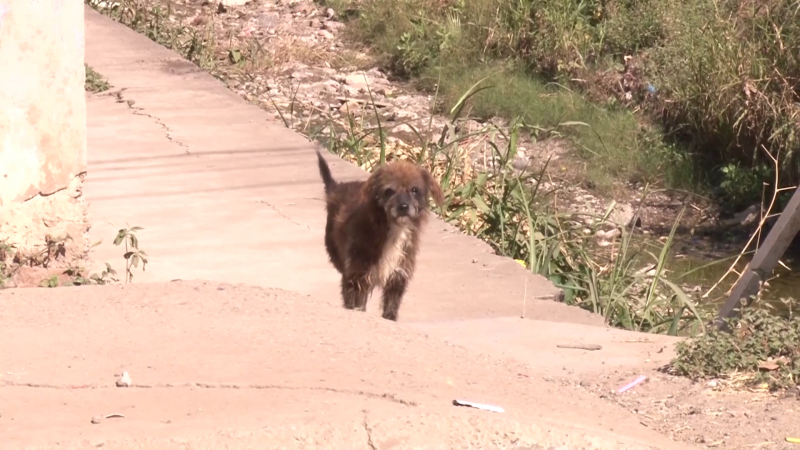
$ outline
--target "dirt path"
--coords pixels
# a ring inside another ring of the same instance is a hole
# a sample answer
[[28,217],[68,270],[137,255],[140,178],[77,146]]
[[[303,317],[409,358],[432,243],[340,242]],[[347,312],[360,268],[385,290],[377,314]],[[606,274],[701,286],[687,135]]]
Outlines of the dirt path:
[[[3,291],[2,335],[15,337],[0,341],[3,369],[0,385],[2,439],[4,446],[52,445],[57,440],[62,448],[217,448],[428,448],[579,448],[606,449],[684,448],[646,430],[634,416],[602,400],[539,378],[530,367],[509,359],[500,359],[448,344],[415,331],[412,327],[345,310],[317,299],[278,290],[205,282],[166,283],[49,290],[33,289]],[[501,414],[452,406],[456,398],[502,406],[506,412]],[[116,373],[129,372],[133,387],[115,387]],[[114,413],[126,416],[92,422],[92,418]]]

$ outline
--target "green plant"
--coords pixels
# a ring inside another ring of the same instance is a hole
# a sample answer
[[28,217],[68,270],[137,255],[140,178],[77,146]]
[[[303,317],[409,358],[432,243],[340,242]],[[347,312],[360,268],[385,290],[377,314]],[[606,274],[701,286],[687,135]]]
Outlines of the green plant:
[[764,189],[764,184],[770,182],[770,170],[763,164],[750,168],[743,167],[738,163],[729,163],[721,168],[722,180],[720,183],[720,187],[723,192],[723,196],[729,203],[729,207],[733,210],[739,210],[744,207],[748,206],[756,199],[760,197]]
[[40,282],[39,287],[48,288],[55,288],[59,286],[59,279],[57,275],[53,275],[47,278],[46,278]]
[[677,355],[671,364],[672,370],[677,374],[695,379],[712,378],[727,378],[749,385],[766,383],[772,388],[783,388],[797,385],[800,380],[800,319],[793,315],[792,306],[795,300],[786,299],[782,300],[789,317],[777,316],[767,308],[743,308],[741,315],[727,320],[730,333],[711,328],[705,333],[692,339],[681,342],[676,347]]
[[116,272],[109,263],[105,263],[105,269],[99,274],[95,273],[88,276],[84,267],[77,265],[70,265],[64,272],[70,279],[70,283],[75,286],[90,285],[104,285],[113,283],[117,281],[116,276]]
[[477,64],[471,67],[443,67],[437,74],[437,81],[441,80],[440,96],[443,105],[448,108],[458,104],[463,93],[479,80],[486,79],[492,88],[471,97],[463,115],[485,120],[495,117],[519,117],[526,123],[538,125],[532,130],[537,143],[557,137],[569,153],[588,163],[586,171],[580,175],[588,184],[605,193],[611,192],[619,180],[641,183],[658,183],[686,189],[696,188],[699,184],[692,161],[682,157],[686,154],[679,146],[667,143],[659,127],[642,125],[635,115],[626,110],[608,110],[590,102],[576,92],[554,83],[546,83],[525,73],[518,66],[505,64],[501,66]]
[[4,288],[5,284],[13,275],[11,262],[13,260],[16,249],[16,247],[6,239],[0,240],[0,289]]
[[[140,261],[142,264],[142,271],[144,271],[148,262],[147,255],[144,251],[139,249],[139,241],[136,233],[144,228],[134,226],[134,227],[120,229],[113,242],[116,247],[124,243],[125,252],[123,256],[126,261],[126,275],[125,280],[126,284],[132,282],[133,276],[132,268],[138,268]],[[110,265],[106,267],[110,270]]]
[[110,88],[110,84],[98,73],[92,68],[84,63],[85,69],[85,90],[91,92],[96,93],[100,93],[106,91]]
[[14,255],[14,262],[19,266],[41,267],[48,268],[51,263],[66,255],[66,242],[73,240],[69,235],[59,238],[48,234],[45,237],[45,243],[42,249],[32,249],[28,251],[23,251],[17,250]]
[[[48,268],[50,265],[66,255],[66,242],[72,239],[68,234],[59,239],[48,234],[44,240],[45,242],[42,248],[35,248],[27,250],[21,250],[11,243],[7,239],[0,241],[0,289],[4,288],[6,283],[13,278],[17,271],[24,266]],[[54,276],[41,281],[40,286],[45,287],[56,287],[58,284],[58,277]]]
[[[71,239],[68,235],[62,239],[56,239],[49,235],[45,237],[45,244],[41,250],[20,251],[6,239],[0,241],[0,289],[4,288],[6,282],[11,279],[18,270],[23,266],[48,268],[56,260],[66,255],[66,242]],[[117,272],[106,262],[104,271],[87,276],[85,268],[74,262],[69,264],[62,274],[69,279],[62,284],[66,286],[74,286],[95,284],[100,285],[109,284],[118,281],[115,277]],[[58,275],[54,274],[45,278],[39,283],[39,287],[53,288],[58,287],[62,280]],[[145,257],[144,253],[137,249],[136,253]],[[132,234],[141,229],[133,227]],[[101,242],[96,242],[92,247],[98,246]],[[133,235],[134,242],[138,245],[138,241]],[[130,230],[126,236],[130,239]]]

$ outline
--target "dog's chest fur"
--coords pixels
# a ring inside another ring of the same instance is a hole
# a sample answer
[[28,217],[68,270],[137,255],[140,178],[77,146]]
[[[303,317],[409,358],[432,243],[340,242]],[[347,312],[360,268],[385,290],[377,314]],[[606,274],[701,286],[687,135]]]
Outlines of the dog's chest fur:
[[412,232],[409,227],[392,224],[389,229],[387,239],[385,243],[378,263],[374,268],[371,276],[377,285],[384,286],[391,275],[397,271],[405,270],[401,266],[406,255]]

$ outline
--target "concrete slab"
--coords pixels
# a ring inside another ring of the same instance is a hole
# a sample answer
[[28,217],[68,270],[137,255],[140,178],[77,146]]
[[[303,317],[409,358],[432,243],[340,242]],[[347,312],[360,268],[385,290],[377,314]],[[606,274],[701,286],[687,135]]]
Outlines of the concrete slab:
[[[175,282],[159,284],[0,291],[3,310],[0,320],[1,340],[2,368],[0,375],[0,439],[2,448],[119,449],[297,448],[352,449],[487,448],[648,449],[690,449],[651,432],[632,414],[579,389],[544,380],[517,361],[488,356],[430,338],[408,326],[340,308],[325,301],[280,290],[207,282]],[[452,406],[453,399],[465,399],[504,407],[502,414]],[[115,373],[129,372],[134,386],[115,388]],[[123,414],[123,418],[91,419],[113,413]]]
[[[643,373],[662,367],[670,362],[675,356],[674,348],[679,339],[671,336],[645,334],[607,327],[588,327],[584,325],[512,318],[491,318],[436,322],[412,323],[412,327],[434,337],[487,354],[511,358],[531,365],[531,370],[543,375],[579,379],[604,373],[635,368]],[[597,350],[587,349],[599,345]]]

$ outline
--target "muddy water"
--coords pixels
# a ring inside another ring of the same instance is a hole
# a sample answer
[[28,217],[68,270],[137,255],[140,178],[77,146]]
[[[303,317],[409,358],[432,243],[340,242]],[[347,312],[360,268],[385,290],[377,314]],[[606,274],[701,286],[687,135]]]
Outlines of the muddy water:
[[[673,281],[677,278],[681,285],[693,287],[697,296],[708,293],[707,297],[700,300],[703,307],[716,310],[726,301],[728,293],[737,279],[736,273],[730,273],[713,290],[709,291],[726,273],[735,260],[735,252],[726,256],[718,255],[713,259],[706,255],[688,254],[681,254],[673,255],[668,264]],[[772,276],[761,293],[761,300],[763,305],[774,308],[776,312],[784,314],[789,312],[789,308],[797,308],[797,303],[793,302],[788,305],[783,301],[790,298],[800,299],[800,273],[795,269],[800,268],[800,260],[795,256],[783,258],[784,266],[777,267]],[[740,273],[754,255],[750,254],[742,257],[735,267],[736,271]]]

